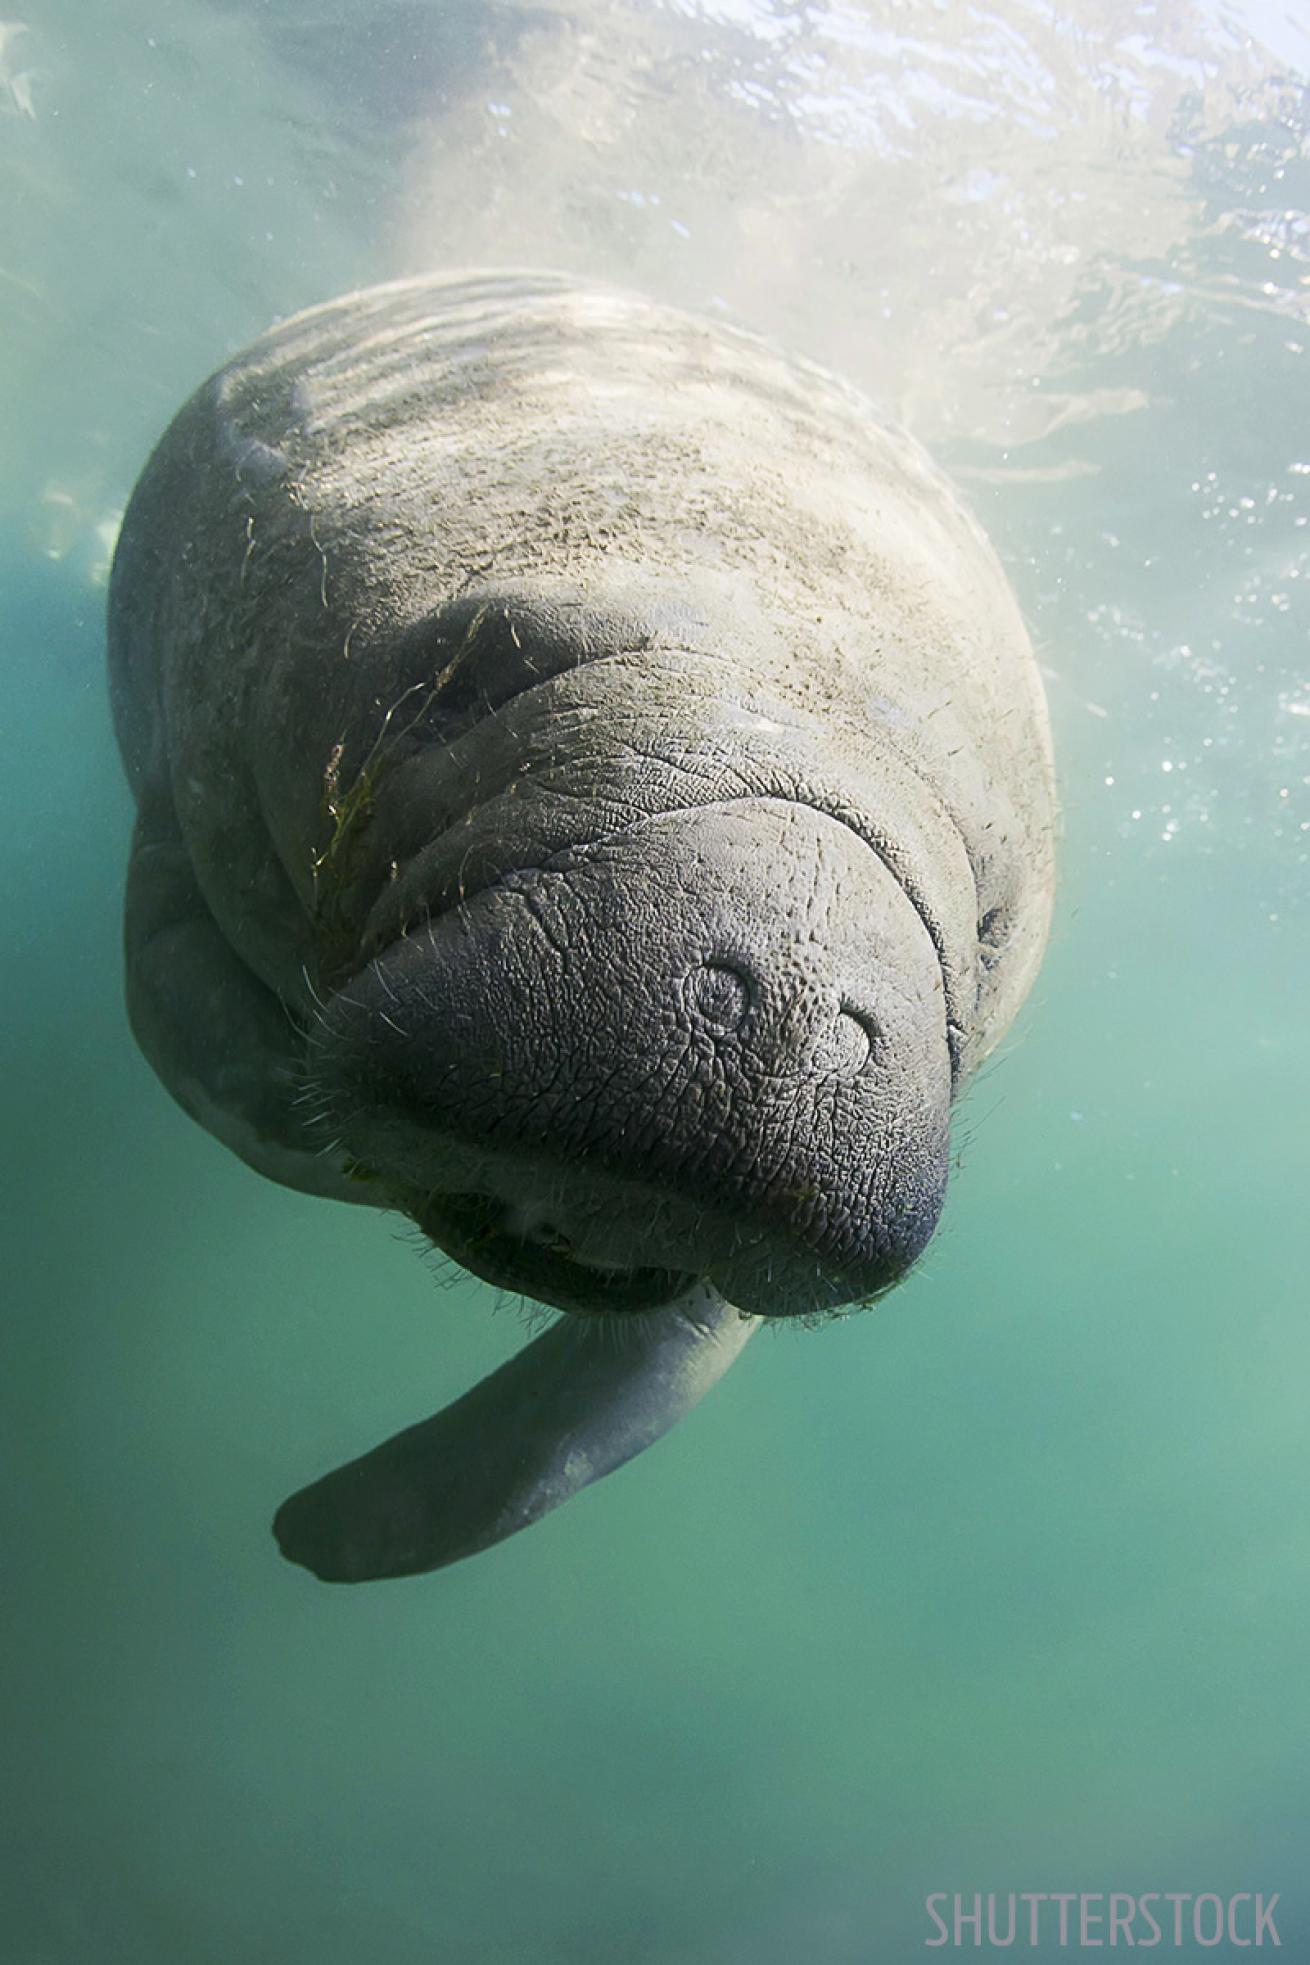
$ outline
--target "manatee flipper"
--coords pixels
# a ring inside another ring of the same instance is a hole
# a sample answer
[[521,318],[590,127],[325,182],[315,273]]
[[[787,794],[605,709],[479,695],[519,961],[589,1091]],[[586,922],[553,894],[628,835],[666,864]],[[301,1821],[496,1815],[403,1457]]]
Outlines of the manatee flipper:
[[737,1311],[709,1286],[700,1285],[664,1307],[622,1323],[566,1317],[447,1408],[296,1493],[279,1509],[273,1528],[283,1554],[328,1582],[359,1582],[428,1572],[483,1550],[529,1524],[649,1446],[688,1412],[729,1368],[761,1320]]
[[159,1077],[182,1108],[257,1171],[293,1188],[328,1198],[364,1201],[372,1198],[346,1171],[344,1154],[324,1155],[302,1108],[304,1035],[278,998],[241,959],[215,921],[198,884],[168,797],[154,793],[143,799],[135,829],[127,885],[125,925],[127,1008],[134,1037]]

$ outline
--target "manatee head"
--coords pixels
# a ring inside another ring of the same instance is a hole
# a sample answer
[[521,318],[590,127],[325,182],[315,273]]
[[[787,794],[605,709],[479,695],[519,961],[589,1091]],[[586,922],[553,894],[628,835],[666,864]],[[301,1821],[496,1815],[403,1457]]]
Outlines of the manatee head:
[[[620,658],[633,635],[572,622],[597,659],[555,666],[517,601],[515,642],[534,679],[462,739],[420,747],[374,822],[382,843],[441,834],[383,888],[321,1011],[310,1068],[333,1132],[358,1168],[439,1247],[480,1278],[566,1313],[558,1325],[453,1407],[291,1500],[277,1521],[284,1550],[326,1577],[352,1579],[432,1568],[500,1538],[659,1437],[714,1382],[761,1320],[818,1317],[879,1295],[902,1277],[929,1241],[945,1194],[952,1073],[942,963],[920,907],[842,798],[825,794],[822,724],[760,716],[702,648],[671,651],[663,698],[660,647]],[[495,670],[483,649],[482,687]]]

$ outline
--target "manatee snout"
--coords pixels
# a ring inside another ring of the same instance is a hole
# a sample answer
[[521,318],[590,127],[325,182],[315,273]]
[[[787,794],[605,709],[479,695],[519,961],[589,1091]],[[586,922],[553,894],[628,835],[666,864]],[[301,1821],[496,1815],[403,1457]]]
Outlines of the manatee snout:
[[931,1237],[944,1193],[951,1083],[940,963],[928,929],[873,847],[836,818],[789,800],[750,797],[662,815],[502,877],[390,946],[329,1003],[315,1067],[349,1152],[397,1192],[434,1241],[483,1278],[572,1312],[653,1310],[702,1279],[743,1310],[772,1317],[810,1314],[875,1295],[901,1278]]

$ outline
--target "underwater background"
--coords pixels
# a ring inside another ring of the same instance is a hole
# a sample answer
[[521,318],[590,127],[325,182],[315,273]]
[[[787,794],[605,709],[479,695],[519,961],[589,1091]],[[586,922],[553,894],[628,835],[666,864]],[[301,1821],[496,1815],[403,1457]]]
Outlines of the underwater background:
[[[4,1833],[0,1842],[0,1957],[17,1965],[841,1964],[921,1955],[928,1892],[1275,1892],[1283,1957],[1310,1960],[1310,162],[1310,17],[1301,5],[928,0],[44,0],[0,25],[0,670],[3,1170]],[[1057,929],[1032,1001],[959,1112],[953,1193],[922,1268],[877,1310],[822,1329],[769,1332],[670,1439],[524,1536],[439,1576],[345,1591],[282,1563],[267,1528],[285,1493],[452,1397],[523,1341],[521,1313],[420,1255],[393,1223],[261,1182],[175,1109],[131,1044],[121,1002],[119,915],[130,820],[102,678],[104,579],[119,512],[146,453],[186,393],[272,319],[356,284],[429,268],[524,263],[577,269],[758,327],[849,375],[909,424],[962,485],[1008,566],[1040,652],[1055,725],[1065,819]]]

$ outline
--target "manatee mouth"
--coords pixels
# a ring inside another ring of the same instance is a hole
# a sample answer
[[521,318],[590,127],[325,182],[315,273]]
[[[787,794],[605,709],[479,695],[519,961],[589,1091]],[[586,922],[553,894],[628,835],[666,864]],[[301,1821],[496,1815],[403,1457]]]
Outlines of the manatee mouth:
[[481,1192],[433,1195],[419,1214],[419,1226],[442,1250],[482,1280],[581,1316],[638,1313],[660,1308],[686,1292],[698,1281],[696,1273],[655,1266],[619,1266],[595,1262],[580,1255],[563,1232],[544,1219],[524,1234],[510,1226],[511,1212],[502,1200]]

